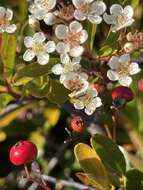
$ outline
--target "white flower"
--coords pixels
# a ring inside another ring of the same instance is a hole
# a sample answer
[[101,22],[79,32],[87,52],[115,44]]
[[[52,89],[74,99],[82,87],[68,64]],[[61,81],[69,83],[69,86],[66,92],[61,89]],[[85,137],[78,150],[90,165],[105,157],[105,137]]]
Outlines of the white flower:
[[48,63],[49,61],[49,54],[55,51],[56,46],[54,41],[48,41],[47,43],[45,42],[46,38],[44,34],[41,32],[37,33],[35,33],[33,37],[27,36],[26,38],[25,36],[24,43],[27,48],[28,48],[25,53],[24,52],[23,59],[26,61],[31,61],[36,55],[37,59],[37,60],[40,65],[44,65]]
[[44,21],[47,25],[51,25],[55,24],[56,20],[56,17],[53,12],[51,12],[52,10],[55,6],[57,1],[55,0],[35,0],[33,4],[30,5],[29,10],[31,14],[31,19],[32,17],[34,21],[34,18],[38,20],[44,20]]
[[111,15],[108,15],[106,12],[103,16],[104,19],[107,24],[111,24],[111,28],[112,32],[115,32],[125,27],[131,26],[134,21],[134,19],[132,18],[134,14],[134,11],[132,7],[128,5],[129,6],[127,6],[123,9],[121,5],[117,4],[115,4],[111,6],[110,11]]
[[138,63],[132,62],[132,64],[130,58],[129,54],[125,54],[119,57],[117,56],[111,56],[113,57],[109,60],[108,64],[111,69],[107,71],[107,77],[112,81],[116,81],[118,80],[120,84],[124,86],[128,86],[132,83],[132,79],[130,75],[133,75],[139,73],[141,69],[139,67]]
[[68,54],[72,57],[77,57],[81,56],[84,50],[84,48],[80,45],[82,44],[87,40],[88,36],[87,31],[83,29],[82,25],[78,22],[76,21],[74,21],[70,23],[69,27],[63,24],[58,25],[55,30],[55,34],[58,39],[61,40],[57,45],[56,49],[59,54],[63,54],[70,53]]
[[104,2],[102,1],[96,0],[98,1],[90,0],[72,0],[73,3],[76,8],[75,12],[74,13],[74,17],[78,20],[82,21],[86,19],[87,19],[92,23],[96,24],[100,24],[102,22],[102,18],[101,15],[105,12],[106,8],[106,6]]
[[10,20],[11,21],[13,17],[13,13],[12,10],[11,10],[7,8],[7,9],[3,7],[0,7],[0,33],[7,32],[7,33],[11,33],[15,32],[16,28],[16,25],[14,24],[10,24]]
[[66,88],[72,92],[68,95],[72,98],[80,95],[84,93],[85,93],[85,92],[87,89],[89,85],[88,80],[87,82],[88,77],[86,73],[80,73],[70,72],[64,75],[64,80],[63,78],[62,82],[65,87]]
[[85,109],[85,113],[88,115],[92,115],[95,112],[96,108],[100,107],[102,104],[101,99],[97,96],[98,94],[96,90],[97,89],[91,88],[89,88],[84,95],[81,96],[73,100],[75,101],[73,101],[74,105],[75,109],[76,109],[80,110]]
[[[63,75],[68,73],[69,72],[74,72],[79,70],[81,66],[80,67],[80,63],[81,57],[76,57],[71,59],[67,54],[61,54],[61,64],[57,64],[52,67],[52,72],[56,75]],[[63,76],[62,77],[63,79]]]

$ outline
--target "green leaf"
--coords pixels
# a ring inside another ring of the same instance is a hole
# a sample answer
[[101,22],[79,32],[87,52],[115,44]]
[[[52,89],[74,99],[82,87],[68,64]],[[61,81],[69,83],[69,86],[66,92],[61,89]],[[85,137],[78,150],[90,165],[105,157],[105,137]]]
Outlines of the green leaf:
[[126,188],[128,190],[143,190],[143,173],[135,169],[131,169],[133,170],[128,171],[126,174],[127,179]]
[[50,87],[49,92],[47,96],[47,97],[52,103],[61,104],[67,101],[69,97],[68,98],[69,91],[57,80],[50,79]]
[[29,93],[35,97],[40,98],[46,97],[48,93],[49,89],[49,77],[45,76],[47,77],[44,77],[44,79],[39,79],[41,78],[35,79],[33,80],[26,85],[26,89],[28,89]]
[[97,27],[98,26],[89,22],[88,23],[87,29],[88,33],[88,46],[91,52],[93,49],[95,36]]
[[56,64],[59,63],[59,59],[55,58],[51,58],[48,64],[43,66],[38,64],[39,63],[32,63],[23,67],[18,70],[17,71],[13,79],[14,81],[14,85],[18,86],[21,85],[25,84],[32,80],[32,79],[46,74],[50,74],[51,73],[51,69],[55,63]]
[[19,7],[19,18],[21,22],[25,20],[26,20],[26,19],[28,15],[28,4],[27,0],[18,0],[19,4],[18,9]]
[[112,54],[114,50],[109,46],[108,45],[103,47],[98,51],[98,55],[101,56],[107,56]]
[[6,107],[9,102],[13,100],[13,97],[10,95],[6,93],[2,93],[1,95],[0,93],[0,111]]
[[98,134],[96,134],[91,138],[91,142],[92,146],[95,150],[101,159],[103,163],[107,169],[108,171],[117,173],[118,174],[122,176],[126,171],[126,164],[124,156],[120,150],[117,144],[113,142],[113,141],[102,135]]
[[15,64],[16,48],[16,38],[15,36],[11,34],[3,33],[2,35],[2,39],[1,52],[2,62],[4,66],[4,71],[5,75],[8,80],[12,78],[11,77],[13,73]]
[[99,157],[95,151],[89,146],[85,144],[81,143],[80,143],[76,145],[74,149],[75,156],[81,167],[84,171],[88,177],[92,182],[92,186],[93,186],[101,190],[106,189],[106,190],[109,189],[109,181],[108,176],[103,164],[102,163]]
[[124,5],[130,5],[134,8],[136,8],[139,4],[140,1],[138,0],[124,0]]

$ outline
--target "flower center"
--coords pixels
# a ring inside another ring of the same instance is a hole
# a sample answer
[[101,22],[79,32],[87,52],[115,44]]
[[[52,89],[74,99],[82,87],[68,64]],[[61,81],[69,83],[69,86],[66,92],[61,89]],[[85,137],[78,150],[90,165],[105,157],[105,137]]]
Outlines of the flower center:
[[122,65],[121,64],[118,70],[119,75],[121,75],[125,76],[129,74],[129,67],[130,63],[128,62],[126,63]]
[[59,7],[58,16],[60,19],[67,21],[71,21],[72,20],[74,16],[73,17],[74,12],[74,8],[73,5],[69,5],[67,6],[62,3],[59,4],[62,6]]
[[41,2],[41,7],[49,9],[49,0],[41,0],[41,1],[40,4]]
[[3,27],[9,25],[9,20],[5,18],[0,18],[0,26]]
[[80,36],[82,35],[81,30],[80,32],[74,33],[72,33],[72,32],[68,34],[66,38],[65,37],[64,42],[69,44],[73,47],[81,45],[80,44]]
[[34,45],[32,49],[33,49],[33,51],[37,54],[39,54],[45,51],[45,49],[43,43],[38,43]]
[[64,64],[64,73],[70,72],[73,71],[73,64],[71,63],[66,63],[68,64]]
[[80,82],[82,81],[78,80],[69,80],[68,82],[69,90],[74,91],[78,91],[82,89],[80,88],[82,88],[84,84]]
[[84,14],[88,14],[89,8],[89,4],[87,3],[82,3],[79,8],[80,11]]
[[124,25],[127,20],[127,16],[125,14],[121,14],[117,16],[115,20],[115,24],[120,25]]

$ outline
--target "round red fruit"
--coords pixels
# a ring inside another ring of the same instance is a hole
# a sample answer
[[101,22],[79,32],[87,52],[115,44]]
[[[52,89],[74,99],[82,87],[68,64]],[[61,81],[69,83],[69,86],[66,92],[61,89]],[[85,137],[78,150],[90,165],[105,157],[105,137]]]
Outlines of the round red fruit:
[[71,121],[71,126],[74,132],[75,131],[79,133],[83,130],[84,127],[84,123],[81,117],[82,116],[75,116]]
[[20,141],[16,143],[16,144],[11,147],[9,155],[10,159],[10,160],[14,165],[18,166],[26,164],[36,159],[37,155],[37,149],[36,145],[29,141],[25,141],[27,140],[23,141]]
[[130,88],[122,86],[119,86],[113,89],[111,94],[112,96],[113,101],[117,99],[118,98],[123,98],[128,102],[132,100],[133,100],[134,96],[132,90]]

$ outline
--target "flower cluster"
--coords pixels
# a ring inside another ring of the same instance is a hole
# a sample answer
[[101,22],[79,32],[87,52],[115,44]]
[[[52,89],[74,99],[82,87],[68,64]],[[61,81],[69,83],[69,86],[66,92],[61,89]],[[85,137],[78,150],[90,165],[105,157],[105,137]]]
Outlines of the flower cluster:
[[[44,21],[45,25],[52,26],[53,31],[53,35],[52,39],[42,31],[38,31],[32,36],[26,36],[24,39],[24,44],[27,49],[23,56],[24,61],[28,62],[34,60],[35,57],[40,65],[46,65],[50,60],[50,54],[57,55],[60,59],[59,63],[54,65],[52,68],[52,73],[59,76],[59,80],[62,85],[70,91],[69,96],[75,108],[80,110],[84,109],[86,114],[91,115],[96,109],[102,105],[102,100],[98,97],[98,93],[94,86],[95,85],[90,85],[90,76],[82,68],[80,63],[85,50],[87,40],[89,35],[85,28],[87,22],[98,25],[103,21],[111,26],[111,31],[116,32],[124,28],[132,25],[134,21],[133,17],[134,13],[133,8],[129,5],[123,8],[120,4],[115,4],[110,7],[110,14],[106,14],[107,6],[102,0],[72,0],[72,4],[68,4],[55,0],[27,0],[29,4],[29,22],[30,26],[38,22]],[[110,68],[107,72],[107,77],[112,81],[119,81],[120,85],[127,86],[131,85],[132,80],[131,76],[141,71],[137,63],[131,62],[130,54],[124,54],[122,55],[118,54],[110,58],[108,65]],[[0,32],[6,32],[11,33],[16,30],[16,24],[10,24],[13,14],[11,10],[0,7]],[[84,21],[86,21],[84,25]]]

